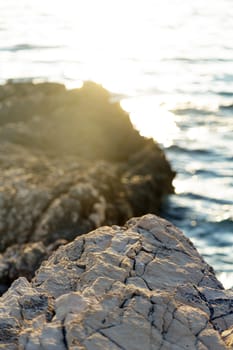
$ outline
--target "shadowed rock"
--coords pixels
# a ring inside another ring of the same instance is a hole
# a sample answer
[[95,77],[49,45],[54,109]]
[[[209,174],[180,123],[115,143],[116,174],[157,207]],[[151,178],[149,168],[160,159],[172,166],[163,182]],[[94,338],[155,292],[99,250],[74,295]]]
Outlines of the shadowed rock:
[[125,226],[102,227],[85,235],[76,238],[73,242],[61,247],[40,267],[31,284],[24,278],[17,279],[11,287],[0,299],[0,328],[2,333],[0,344],[6,349],[70,349],[93,350],[103,349],[128,350],[180,350],[184,349],[201,350],[222,350],[232,343],[233,311],[233,291],[225,291],[214,275],[213,269],[206,264],[188,239],[170,223],[153,215],[147,215],[143,217],[131,219]]
[[103,224],[120,224],[133,215],[139,215],[149,212],[158,212],[163,196],[173,191],[172,182],[174,175],[162,151],[156,143],[140,136],[130,123],[129,116],[120,107],[119,103],[111,103],[109,93],[98,85],[87,81],[82,89],[67,91],[63,85],[51,83],[34,84],[30,83],[9,83],[0,87],[0,242],[0,252],[13,244],[21,244],[39,241],[49,245],[59,239],[71,240],[79,234],[83,234]]

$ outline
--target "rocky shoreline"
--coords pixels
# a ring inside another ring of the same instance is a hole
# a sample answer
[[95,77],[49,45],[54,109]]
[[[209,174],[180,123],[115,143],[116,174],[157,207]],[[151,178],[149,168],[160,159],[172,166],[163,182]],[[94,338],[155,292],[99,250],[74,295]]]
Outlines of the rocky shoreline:
[[[0,287],[3,292],[9,287],[13,280],[19,276],[31,277],[43,259],[49,255],[59,244],[70,241],[78,235],[85,233],[102,225],[123,224],[128,218],[149,212],[158,213],[164,196],[173,191],[172,182],[175,175],[160,148],[154,141],[141,137],[131,124],[128,114],[122,110],[119,104],[111,102],[109,93],[101,87],[91,82],[86,82],[82,89],[66,90],[62,84],[48,83],[35,84],[31,83],[9,83],[0,87],[0,221]],[[40,243],[37,247],[34,242]]]
[[169,222],[151,214],[130,220],[123,226],[102,227],[85,235],[79,236],[72,242],[59,248],[48,260],[42,263],[31,283],[22,276],[14,282],[10,288],[0,299],[0,345],[9,350],[19,349],[32,350],[52,349],[99,350],[105,349],[124,350],[180,350],[184,349],[201,350],[220,350],[233,348],[233,291],[225,291],[214,275],[213,269],[207,265],[188,239]]
[[188,239],[170,223],[154,215],[160,211],[164,196],[173,192],[172,181],[175,175],[160,148],[153,140],[143,138],[131,125],[129,117],[120,107],[118,103],[111,102],[108,92],[96,84],[88,82],[80,89],[67,91],[63,85],[51,83],[9,83],[0,88],[0,267],[0,348],[12,350],[66,350],[140,350],[220,350],[233,348],[233,292],[224,290],[211,267],[207,265]]

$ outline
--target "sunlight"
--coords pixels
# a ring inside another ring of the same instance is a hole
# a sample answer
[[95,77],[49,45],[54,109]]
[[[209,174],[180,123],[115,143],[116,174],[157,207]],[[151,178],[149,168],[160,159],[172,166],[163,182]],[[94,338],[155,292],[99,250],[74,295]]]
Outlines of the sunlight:
[[[230,0],[199,0],[193,1],[175,0],[41,0],[1,0],[0,5],[1,18],[0,23],[0,85],[10,80],[21,82],[60,82],[68,89],[79,89],[85,81],[92,81],[99,84],[109,91],[110,103],[118,102],[128,114],[132,123],[141,135],[151,138],[158,142],[176,175],[173,181],[175,192],[164,204],[167,219],[173,221],[191,237],[200,251],[217,270],[225,286],[229,286],[233,275],[232,252],[232,226],[233,204],[232,167],[233,55],[232,37],[233,25],[233,7]],[[105,148],[105,120],[97,119],[94,124],[89,120],[90,108],[94,105],[94,112],[98,109],[94,95],[92,101],[87,88],[83,96],[79,91],[68,92],[67,99],[54,99],[51,106],[41,102],[43,95],[37,88],[35,102],[32,94],[23,102],[30,88],[29,83],[24,91],[19,84],[20,92],[14,99],[14,85],[7,86],[0,103],[3,121],[2,125],[3,157],[5,161],[5,144],[9,135],[20,154],[25,150],[16,145],[21,139],[26,145],[30,132],[26,124],[27,116],[32,115],[32,119],[29,123],[38,136],[35,141],[45,147],[39,128],[43,120],[42,115],[53,115],[52,104],[57,104],[51,121],[57,127],[51,128],[51,146],[53,147],[52,136],[56,135],[57,150],[63,149],[62,134],[67,131],[69,147],[73,153],[73,134],[75,146],[83,130],[88,129],[93,135],[82,143],[80,151],[90,152],[92,159],[101,147]],[[19,103],[23,113],[18,113],[19,125],[8,124],[7,118],[14,110],[14,103]],[[75,121],[71,131],[69,123],[60,128],[56,123],[70,102],[67,118]],[[124,130],[118,132],[107,111],[106,120],[110,121],[108,136],[113,132],[113,138],[124,135]],[[121,147],[116,146],[116,152],[124,158],[129,143],[119,141]],[[77,122],[83,115],[76,106],[84,109],[84,102],[88,113],[79,127]],[[95,133],[101,135],[97,148],[91,146]],[[38,113],[30,114],[34,103],[39,107]],[[132,193],[140,197],[140,191],[135,191],[131,185]],[[60,90],[53,86],[52,93]],[[68,159],[64,148],[64,159]]]
[[179,129],[176,124],[174,119],[174,115],[161,106],[158,101],[154,96],[149,96],[145,97],[128,99],[121,101],[121,105],[123,109],[130,113],[131,121],[135,128],[139,130],[141,135],[144,136],[153,138],[164,146],[168,147],[173,144],[173,140],[178,135]]
[[[150,86],[155,91],[154,95],[148,98],[142,97],[122,101],[122,106],[130,115],[132,122],[142,135],[153,138],[166,147],[171,145],[178,129],[174,120],[174,115],[161,106],[161,102],[156,97],[156,85],[160,85],[161,88],[170,86],[171,90],[176,84],[179,77],[163,76],[163,81],[157,76],[156,80],[149,74],[142,73],[151,65],[156,67],[158,72],[162,71],[163,57],[172,49],[167,45],[172,31],[164,29],[166,23],[173,25],[175,21],[179,21],[179,9],[176,17],[174,13],[178,9],[169,2],[169,11],[167,11],[168,3],[154,0],[145,0],[145,2],[128,0],[113,2],[105,0],[95,1],[89,0],[85,1],[69,0],[70,5],[64,9],[62,5],[58,11],[58,17],[61,15],[67,18],[67,26],[71,28],[70,42],[78,42],[73,56],[82,63],[82,71],[77,72],[77,67],[73,64],[66,68],[65,76],[71,79],[77,77],[77,79],[90,80],[97,82],[110,91],[117,93],[124,93],[129,96],[135,95],[135,86]],[[139,62],[134,60],[135,57],[140,58]],[[147,62],[146,68],[141,62]],[[153,13],[147,9],[154,9]],[[176,45],[180,44],[176,40]]]
[[173,181],[173,185],[175,188],[175,193],[179,195],[180,194],[187,192],[189,192],[189,183],[187,183],[187,181],[182,180],[184,179],[175,178]]
[[[132,91],[135,86],[139,84],[142,77],[142,72],[152,64],[154,69],[155,61],[158,72],[162,71],[161,66],[163,57],[168,56],[172,49],[171,40],[175,33],[165,28],[168,23],[171,27],[180,17],[180,12],[185,10],[184,6],[180,8],[167,1],[145,0],[145,2],[128,0],[111,1],[103,0],[96,1],[92,0],[70,0],[59,2],[42,0],[35,5],[41,12],[46,7],[49,17],[53,12],[53,22],[51,17],[51,25],[47,30],[50,35],[39,38],[44,46],[60,44],[59,57],[68,62],[64,68],[64,74],[75,79],[93,80],[101,84],[108,89],[115,92],[123,91]],[[171,85],[171,89],[177,82],[178,76],[171,78],[170,72],[166,81],[163,76],[163,81],[158,81],[158,76],[155,81],[162,87]],[[75,61],[83,65],[84,71],[77,71],[77,67],[74,63]],[[66,57],[68,46],[73,48],[70,57]],[[184,41],[177,38],[174,40],[178,46]],[[139,62],[147,62],[146,68]],[[55,25],[54,18],[62,27]],[[135,57],[141,60],[135,62]],[[29,0],[28,6],[32,6]],[[50,42],[53,37],[53,43]]]
[[79,89],[83,87],[84,82],[81,80],[72,80],[74,81],[70,81],[66,83],[66,87],[68,90],[71,89]]
[[[231,271],[217,273],[217,276],[220,281],[221,281],[224,286],[225,289],[229,289],[232,288],[232,270],[229,270]],[[231,254],[233,253],[231,252],[230,252]]]
[[[144,2],[135,0],[121,0],[117,1],[101,0],[97,1],[91,0],[70,0],[58,2],[54,0],[43,0],[33,4],[28,0],[26,8],[33,8],[34,13],[43,13],[46,7],[46,16],[50,18],[49,25],[44,32],[51,34],[37,38],[38,45],[44,47],[55,47],[58,54],[59,68],[68,88],[80,86],[80,81],[91,80],[100,84],[105,88],[114,93],[121,93],[127,96],[139,96],[139,97],[122,101],[123,108],[130,113],[132,122],[142,135],[153,138],[166,147],[171,145],[178,131],[174,115],[162,106],[161,91],[174,91],[176,86],[187,84],[182,74],[174,74],[174,67],[168,62],[173,53],[175,44],[177,52],[183,51],[183,46],[187,39],[186,33],[178,28],[181,20],[190,9],[182,2],[183,6],[177,6],[178,0],[174,3],[168,0],[161,1],[155,0],[145,0]],[[49,61],[50,52],[45,50],[38,50],[38,60],[43,63]],[[151,96],[142,97],[140,91],[144,91],[147,88]],[[38,18],[34,17],[30,20],[37,23]],[[135,87],[140,87],[139,91],[135,91]],[[178,30],[171,30],[176,26]],[[30,77],[30,70],[26,73]]]

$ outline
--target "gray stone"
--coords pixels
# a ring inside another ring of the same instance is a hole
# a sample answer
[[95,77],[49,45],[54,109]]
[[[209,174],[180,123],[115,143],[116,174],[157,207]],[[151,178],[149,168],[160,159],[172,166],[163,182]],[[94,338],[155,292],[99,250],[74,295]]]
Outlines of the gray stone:
[[[232,291],[224,290],[211,269],[186,237],[168,222],[154,215],[150,214],[143,217],[131,219],[125,226],[102,227],[84,236],[77,237],[74,241],[57,249],[48,260],[43,263],[30,284],[24,277],[16,280],[11,287],[0,299],[0,329],[6,330],[0,340],[0,345],[4,344],[4,349],[12,349],[18,345],[20,349],[35,350],[65,349],[94,350],[104,349],[125,350],[180,350],[184,349],[201,350],[220,350],[232,348],[233,310],[233,298]],[[149,245],[150,251],[145,250]]]

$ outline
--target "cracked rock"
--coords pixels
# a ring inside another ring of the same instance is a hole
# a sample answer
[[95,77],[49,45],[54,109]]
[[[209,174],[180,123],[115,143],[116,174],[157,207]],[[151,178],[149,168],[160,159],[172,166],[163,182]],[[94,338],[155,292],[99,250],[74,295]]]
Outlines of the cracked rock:
[[0,346],[5,349],[46,350],[54,349],[89,350],[111,349],[118,350],[186,350],[222,350],[232,348],[233,310],[233,291],[224,290],[214,273],[190,242],[182,233],[168,222],[152,214],[141,217],[131,219],[123,226],[101,227],[83,236],[79,236],[72,242],[61,246],[43,263],[30,283],[24,277],[18,278],[0,299],[0,329],[5,331],[0,338]]
[[[0,88],[0,252],[5,254],[6,249],[17,243],[21,248],[23,244],[39,242],[38,249],[41,244],[48,245],[60,239],[71,241],[77,236],[104,225],[123,224],[128,218],[150,212],[157,213],[161,205],[163,196],[173,191],[172,182],[175,175],[159,146],[152,140],[141,137],[131,124],[128,114],[120,108],[120,104],[110,101],[110,95],[105,89],[91,82],[86,82],[82,89],[66,90],[63,85],[50,83],[16,83],[10,82]],[[2,279],[0,266],[0,285],[6,284],[7,276]],[[20,276],[32,275],[31,268]],[[26,249],[18,249],[24,253]]]

